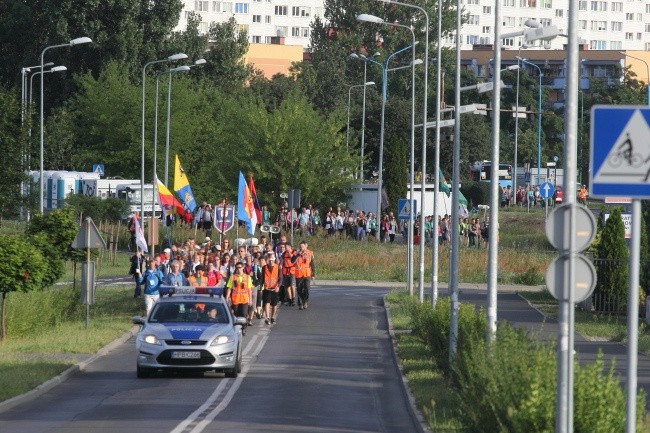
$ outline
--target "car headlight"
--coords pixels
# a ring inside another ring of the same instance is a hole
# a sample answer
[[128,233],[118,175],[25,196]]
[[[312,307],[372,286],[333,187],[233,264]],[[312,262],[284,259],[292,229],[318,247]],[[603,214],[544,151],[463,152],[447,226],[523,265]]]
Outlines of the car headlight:
[[145,343],[157,345],[161,345],[161,342],[155,335],[149,334],[140,337],[141,341],[145,342]]
[[234,341],[234,335],[221,335],[219,336],[218,336],[212,341],[211,346],[215,346],[217,345],[229,343]]

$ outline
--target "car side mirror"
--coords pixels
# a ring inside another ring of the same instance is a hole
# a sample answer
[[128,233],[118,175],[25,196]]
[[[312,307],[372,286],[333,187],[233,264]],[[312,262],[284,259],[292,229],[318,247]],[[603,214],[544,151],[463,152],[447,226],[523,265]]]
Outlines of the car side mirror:
[[247,319],[244,317],[235,317],[235,319],[234,324],[236,325],[243,326],[247,324]]
[[132,319],[132,323],[135,324],[140,325],[144,325],[145,323],[145,318],[144,318],[140,316],[133,316]]

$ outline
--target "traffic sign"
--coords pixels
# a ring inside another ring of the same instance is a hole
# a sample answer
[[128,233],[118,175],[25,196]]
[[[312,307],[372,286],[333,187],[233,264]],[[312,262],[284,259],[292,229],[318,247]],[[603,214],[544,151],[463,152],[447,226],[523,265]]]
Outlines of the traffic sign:
[[100,177],[103,177],[104,175],[104,165],[102,164],[93,164],[93,173],[98,173]]
[[650,198],[650,143],[647,138],[650,134],[650,106],[594,106],[592,109],[590,143],[590,195],[594,197],[619,196],[637,198]]
[[[398,220],[408,220],[410,216],[409,208],[408,204],[409,200],[407,199],[398,199]],[[417,215],[417,200],[413,200],[412,206],[413,216]]]
[[550,182],[545,182],[540,185],[540,194],[542,198],[547,199],[553,196],[555,189],[554,190],[554,185]]
[[[550,218],[547,219],[545,228],[547,237],[552,246],[559,250],[568,250],[571,235],[570,230],[570,212],[571,205],[567,203],[557,207],[551,212]],[[590,245],[596,233],[596,220],[591,211],[583,205],[574,205],[575,225],[575,251],[582,251]]]
[[[581,302],[588,298],[593,292],[596,282],[596,271],[592,263],[586,257],[581,254],[575,254],[575,260],[574,273],[575,277],[574,294],[574,302]],[[568,301],[568,295],[564,289],[569,286],[568,279],[569,281],[569,260],[562,257],[556,257],[547,270],[546,275],[546,279],[547,288],[553,297],[561,301]]]
[[106,244],[94,223],[90,217],[86,217],[82,222],[82,226],[72,243],[71,247],[76,249],[87,248],[94,248],[107,249]]

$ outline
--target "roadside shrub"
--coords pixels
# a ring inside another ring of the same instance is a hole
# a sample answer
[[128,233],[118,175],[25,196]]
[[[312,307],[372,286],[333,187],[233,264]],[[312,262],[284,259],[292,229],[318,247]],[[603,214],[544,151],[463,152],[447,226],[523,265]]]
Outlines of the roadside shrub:
[[8,294],[6,299],[7,315],[7,337],[19,337],[28,336],[53,327],[65,321],[81,317],[82,309],[79,290],[74,290],[70,287],[65,288],[54,288],[41,291],[35,291],[23,293],[16,292]]
[[490,194],[490,182],[464,181],[460,189],[462,194],[465,196],[468,201],[468,207],[471,208],[476,207],[480,204],[489,204]]
[[529,268],[526,272],[517,274],[514,275],[513,280],[515,284],[529,285],[531,286],[544,284],[545,280],[544,276],[540,274],[537,270],[533,268]]
[[625,243],[624,230],[620,208],[614,208],[601,231],[600,241],[597,248],[595,261],[597,273],[597,281],[593,296],[609,299],[608,303],[601,305],[602,311],[615,311],[617,308],[624,312],[626,305],[626,298],[628,287],[628,250]]

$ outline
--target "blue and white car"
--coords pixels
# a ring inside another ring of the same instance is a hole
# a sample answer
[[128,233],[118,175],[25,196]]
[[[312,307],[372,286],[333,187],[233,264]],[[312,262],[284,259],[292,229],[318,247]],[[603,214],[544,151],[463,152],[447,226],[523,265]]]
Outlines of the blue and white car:
[[133,316],[132,322],[142,326],[136,338],[137,360],[137,376],[142,379],[157,371],[209,371],[224,372],[227,377],[237,377],[242,368],[242,328],[246,323],[245,318],[234,318],[222,296],[206,295],[197,293],[210,293],[209,289],[177,287],[174,296],[163,297],[154,305],[148,317]]

